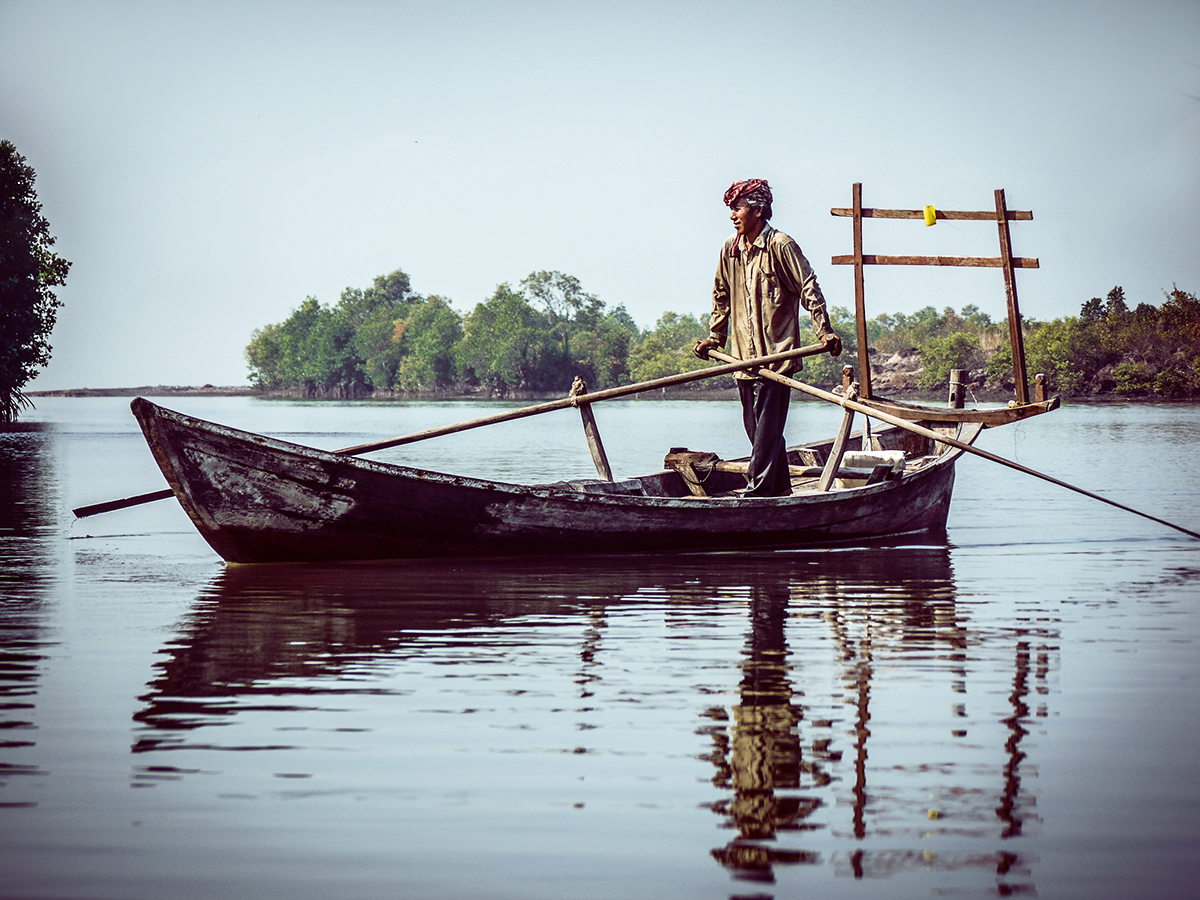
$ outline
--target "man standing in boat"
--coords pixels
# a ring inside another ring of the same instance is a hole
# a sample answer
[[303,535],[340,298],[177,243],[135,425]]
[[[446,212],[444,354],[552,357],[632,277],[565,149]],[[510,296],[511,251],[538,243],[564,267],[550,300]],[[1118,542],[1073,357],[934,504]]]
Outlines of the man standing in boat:
[[[736,231],[722,246],[713,293],[709,337],[696,343],[693,353],[704,360],[709,350],[729,344],[731,355],[742,360],[800,348],[800,308],[809,311],[814,331],[835,357],[841,354],[841,340],[832,330],[824,298],[812,269],[794,239],[768,224],[772,214],[772,194],[766,180],[736,181],[723,195]],[[788,386],[740,372],[735,375],[742,405],[744,426],[752,446],[744,496],[786,496],[792,492],[783,434],[792,390]],[[788,375],[802,367],[799,359],[772,365],[779,374]]]

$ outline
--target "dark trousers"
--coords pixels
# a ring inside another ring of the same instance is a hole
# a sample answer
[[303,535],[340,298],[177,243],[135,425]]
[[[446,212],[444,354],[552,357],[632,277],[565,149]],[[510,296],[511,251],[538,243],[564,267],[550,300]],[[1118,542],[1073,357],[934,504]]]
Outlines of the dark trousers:
[[742,406],[744,427],[752,446],[747,476],[748,480],[745,496],[788,496],[791,492],[791,482],[788,467],[784,429],[792,390],[786,385],[759,379],[739,379],[737,383]]

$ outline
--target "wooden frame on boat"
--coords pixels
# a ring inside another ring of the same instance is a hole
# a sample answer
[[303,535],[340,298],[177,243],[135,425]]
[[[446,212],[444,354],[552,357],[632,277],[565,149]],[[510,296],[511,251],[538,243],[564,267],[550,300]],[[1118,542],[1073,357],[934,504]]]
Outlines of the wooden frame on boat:
[[[854,265],[855,305],[858,350],[859,398],[863,404],[907,419],[950,422],[979,422],[987,426],[1001,425],[1058,408],[1059,399],[1045,397],[1044,380],[1038,379],[1039,393],[1035,401],[1030,400],[1028,379],[1015,278],[1016,268],[1039,268],[1039,259],[1013,256],[1008,222],[1033,220],[1032,210],[1008,210],[1003,189],[995,189],[995,211],[960,211],[925,209],[883,209],[862,207],[862,183],[852,185],[852,206],[848,208],[831,208],[831,215],[853,218],[853,254],[832,256],[832,265]],[[1001,268],[1004,273],[1010,343],[1013,357],[1016,403],[1010,406],[986,409],[941,408],[917,406],[874,396],[872,392],[865,303],[864,269],[866,265],[955,266]],[[954,220],[996,221],[999,233],[1000,257],[921,256],[915,255],[880,255],[864,253],[862,223],[864,218],[924,219],[928,225],[939,219]]]

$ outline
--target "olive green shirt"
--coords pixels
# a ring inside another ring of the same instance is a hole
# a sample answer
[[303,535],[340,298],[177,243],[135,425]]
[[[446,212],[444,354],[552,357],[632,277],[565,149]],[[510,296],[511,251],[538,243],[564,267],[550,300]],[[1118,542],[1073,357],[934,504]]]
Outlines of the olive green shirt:
[[[709,337],[723,347],[729,342],[729,353],[740,360],[796,349],[801,346],[799,311],[801,307],[809,312],[817,340],[832,332],[825,301],[812,268],[793,239],[767,224],[750,245],[735,233],[724,242],[715,279]],[[781,374],[788,374],[802,367],[799,359],[775,363],[771,368]],[[746,379],[755,377],[739,371],[735,377]]]

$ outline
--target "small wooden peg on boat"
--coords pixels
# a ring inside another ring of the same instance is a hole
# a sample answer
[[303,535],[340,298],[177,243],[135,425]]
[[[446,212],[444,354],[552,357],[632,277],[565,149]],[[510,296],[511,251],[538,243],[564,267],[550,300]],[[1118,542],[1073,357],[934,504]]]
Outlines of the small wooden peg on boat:
[[950,373],[948,407],[956,409],[960,409],[964,408],[964,379],[967,371],[963,369],[952,369]]

